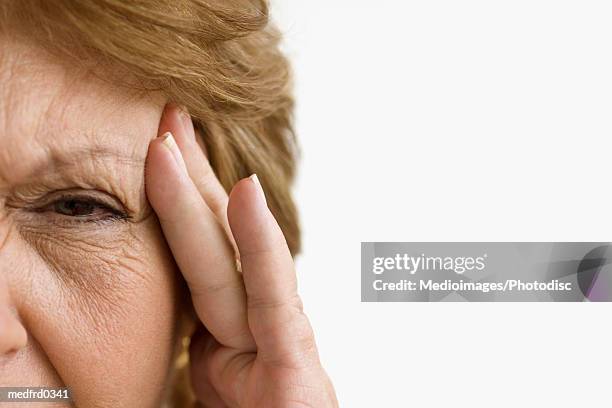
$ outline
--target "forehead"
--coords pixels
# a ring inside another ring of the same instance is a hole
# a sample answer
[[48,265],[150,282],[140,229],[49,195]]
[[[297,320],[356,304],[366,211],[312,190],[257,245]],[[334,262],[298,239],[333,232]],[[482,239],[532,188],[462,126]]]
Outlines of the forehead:
[[149,141],[155,137],[163,103],[161,96],[115,85],[111,73],[98,71],[49,56],[39,49],[27,44],[4,41],[0,37],[0,143],[2,147],[0,155],[0,178],[8,173],[15,177],[26,173],[39,162],[47,160],[49,156],[61,157],[64,152],[95,150],[109,151],[114,150],[124,157],[144,158]]

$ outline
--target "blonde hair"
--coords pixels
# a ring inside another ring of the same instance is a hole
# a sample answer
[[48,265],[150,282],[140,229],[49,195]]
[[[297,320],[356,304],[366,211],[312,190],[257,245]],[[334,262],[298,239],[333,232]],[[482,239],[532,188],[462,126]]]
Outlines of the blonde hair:
[[[241,178],[257,173],[266,193],[268,205],[282,228],[292,254],[296,254],[301,246],[297,214],[290,190],[294,176],[297,151],[292,124],[293,105],[289,64],[279,48],[280,34],[269,22],[267,0],[0,0],[0,34],[10,33],[42,45],[44,49],[72,63],[79,61],[84,64],[91,61],[111,67],[113,71],[129,73],[130,80],[125,86],[134,87],[134,80],[144,91],[159,91],[170,101],[185,107],[202,135],[213,169],[227,192]],[[175,406],[186,406],[191,398],[187,385],[186,369],[177,372],[179,387],[171,391]],[[121,75],[114,75],[113,82],[122,81]]]
[[[296,254],[300,247],[299,227],[296,209],[290,191],[295,172],[296,146],[292,123],[293,104],[289,64],[279,48],[280,34],[269,22],[267,0],[1,0],[0,5],[0,32],[10,32],[38,42],[47,50],[74,61],[95,61],[111,67],[116,71],[129,73],[143,89],[160,91],[172,102],[185,107],[202,133],[211,164],[223,186],[228,190],[241,178],[257,173],[266,193],[268,203],[283,231],[292,254]],[[122,81],[118,74],[113,80]]]

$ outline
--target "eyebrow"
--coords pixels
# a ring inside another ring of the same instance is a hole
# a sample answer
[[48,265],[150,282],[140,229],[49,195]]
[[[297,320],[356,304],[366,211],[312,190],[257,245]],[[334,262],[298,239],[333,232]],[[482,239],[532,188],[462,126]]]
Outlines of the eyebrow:
[[[79,176],[71,174],[68,170],[85,161],[94,165],[85,167],[90,168],[105,162],[126,166],[116,182],[126,180],[122,176],[126,175],[127,168],[135,170],[144,175],[144,165],[146,156],[138,155],[131,155],[116,149],[101,145],[79,146],[62,151],[49,149],[44,158],[34,159],[35,165],[28,164],[27,173],[18,176],[19,180],[9,189],[19,196],[23,195],[19,193],[37,191],[41,188],[45,189],[50,186],[61,185]],[[118,184],[105,178],[102,173],[85,170],[82,174],[87,183],[113,194],[123,203],[126,208],[136,214],[142,205],[130,201],[128,197],[132,195],[130,191],[119,191]],[[144,189],[132,197],[144,204]],[[143,181],[139,187],[144,186]]]

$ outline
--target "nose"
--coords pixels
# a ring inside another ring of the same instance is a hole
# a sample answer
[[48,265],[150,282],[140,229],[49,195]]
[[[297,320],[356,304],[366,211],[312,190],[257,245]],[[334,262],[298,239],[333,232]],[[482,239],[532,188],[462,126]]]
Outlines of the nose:
[[[0,358],[7,354],[18,350],[24,347],[27,343],[27,332],[17,316],[15,307],[11,303],[6,273],[6,260],[0,256]],[[4,203],[3,197],[0,196],[0,254],[6,251],[5,245],[8,232],[4,217],[5,215],[3,211]]]
[[0,275],[0,357],[6,354],[17,351],[25,346],[27,342],[27,334],[25,328],[14,313],[14,309],[10,304],[8,294],[8,289],[4,278]]

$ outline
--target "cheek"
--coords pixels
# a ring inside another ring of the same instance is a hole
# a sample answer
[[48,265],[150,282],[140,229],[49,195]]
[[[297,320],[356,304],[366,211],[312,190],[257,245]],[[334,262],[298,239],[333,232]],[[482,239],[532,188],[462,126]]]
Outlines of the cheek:
[[[65,383],[71,386],[76,402],[89,407],[104,401],[113,406],[147,406],[140,393],[133,390],[147,390],[152,402],[162,393],[177,342],[178,324],[180,320],[179,288],[176,270],[155,219],[151,217],[137,224],[119,222],[111,226],[93,226],[89,229],[55,228],[52,233],[32,226],[21,227],[20,234],[36,256],[37,262],[32,267],[30,294],[33,298],[26,317],[30,320],[29,331],[41,344],[49,360]],[[131,400],[140,394],[138,401]],[[114,385],[117,389],[109,390]]]

